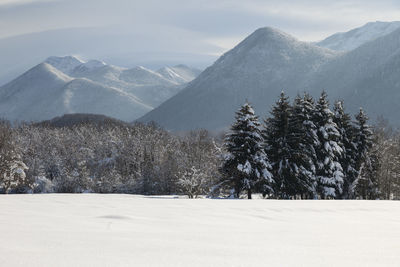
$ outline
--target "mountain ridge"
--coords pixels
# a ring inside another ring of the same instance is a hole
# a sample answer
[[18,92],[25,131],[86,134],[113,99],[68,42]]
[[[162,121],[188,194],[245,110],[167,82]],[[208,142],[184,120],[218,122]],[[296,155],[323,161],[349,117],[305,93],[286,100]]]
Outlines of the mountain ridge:
[[316,45],[334,50],[345,51],[350,51],[354,49],[359,47],[364,44],[391,33],[400,28],[400,21],[385,22],[379,21],[374,22],[369,22],[362,26],[351,30],[346,32],[342,32],[336,33],[319,42],[316,43]]
[[[137,68],[143,71],[133,75],[130,69],[113,66],[97,60],[84,61],[72,56],[57,57],[52,56],[27,71],[15,79],[0,88],[0,115],[9,120],[32,121],[39,121],[48,119],[68,113],[96,113],[127,121],[131,121],[143,115],[177,92],[195,76],[188,75],[185,80],[177,81],[166,78],[159,73],[141,67]],[[150,91],[155,97],[148,97]]]
[[[374,117],[382,114],[395,123],[400,125],[400,119],[386,110],[400,109],[400,101],[396,104],[393,98],[400,100],[400,80],[398,73],[400,62],[400,29],[366,43],[355,49],[345,53],[331,50],[307,43],[299,41],[271,28],[262,28],[253,33],[231,50],[227,52],[179,93],[138,120],[142,122],[154,121],[169,130],[176,131],[182,131],[197,128],[205,128],[211,130],[226,129],[234,119],[234,113],[241,104],[246,100],[251,102],[259,114],[266,116],[283,89],[291,98],[306,91],[318,97],[322,90],[326,90],[331,99],[344,99],[349,112],[355,113],[361,105]],[[370,77],[374,77],[379,83],[371,81]],[[369,96],[380,101],[368,100]],[[390,103],[391,107],[386,107],[384,103]],[[381,77],[387,77],[386,81]]]

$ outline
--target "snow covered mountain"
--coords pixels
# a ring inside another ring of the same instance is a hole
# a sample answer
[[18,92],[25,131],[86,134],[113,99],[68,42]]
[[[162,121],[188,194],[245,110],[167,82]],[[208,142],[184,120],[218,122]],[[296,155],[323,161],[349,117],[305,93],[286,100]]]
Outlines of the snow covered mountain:
[[315,94],[323,88],[329,93],[331,99],[344,99],[346,108],[353,114],[358,111],[359,107],[364,107],[371,119],[375,119],[381,115],[388,120],[392,125],[400,126],[400,118],[399,114],[400,106],[400,28],[395,31],[387,35],[365,44],[358,48],[336,58],[321,68],[311,77],[305,82],[305,88],[309,88],[315,92]]
[[361,27],[352,30],[347,32],[341,33],[337,33],[317,43],[315,43],[319,46],[340,51],[349,51],[354,49],[368,42],[391,33],[400,27],[400,21],[390,22],[382,22],[379,21],[375,22],[370,22]]
[[10,120],[40,121],[71,113],[88,113],[105,115],[127,121],[131,121],[143,115],[182,89],[191,78],[187,76],[187,80],[176,80],[169,77],[165,77],[161,74],[141,67],[127,69],[109,65],[101,61],[93,60],[85,62],[71,56],[64,57],[50,57],[44,62],[36,66],[14,80],[0,88],[0,116]]
[[186,83],[191,81],[200,75],[201,71],[193,68],[190,68],[184,65],[176,65],[178,66],[170,67],[164,67],[157,71],[160,74],[164,77],[165,77],[178,83]]
[[[143,65],[152,69],[157,69],[167,66],[174,66],[183,62],[189,65],[204,68],[208,66],[218,58],[214,53],[221,51],[220,47],[207,41],[199,42],[197,38],[170,38],[172,32],[179,30],[173,34],[179,34],[181,30],[165,26],[162,30],[157,26],[152,35],[141,27],[135,27],[119,25],[110,26],[66,28],[43,31],[4,38],[0,38],[0,87],[9,82],[33,66],[37,65],[50,55],[79,55],[88,59],[101,59],[110,64],[131,68],[137,65]],[[208,51],[214,54],[206,54],[202,51]],[[5,1],[0,1],[0,5]]]
[[[396,114],[400,107],[400,80],[399,75],[400,63],[400,22],[385,23],[375,22],[346,33],[337,34],[317,44],[302,42],[281,31],[270,28],[260,28],[233,49],[225,54],[203,73],[185,66],[165,67],[155,71],[140,67],[128,69],[111,65],[95,60],[84,62],[74,57],[51,57],[11,82],[0,88],[0,116],[13,120],[44,120],[67,113],[97,113],[129,121],[141,117],[140,121],[154,121],[170,130],[185,130],[199,128],[217,130],[227,128],[232,121],[236,110],[246,99],[254,105],[258,114],[267,114],[282,89],[291,97],[306,90],[317,96],[325,88],[332,99],[339,98],[345,100],[347,109],[353,113],[361,106],[365,107],[369,115],[374,118],[378,115],[383,115],[393,123],[400,126],[400,119]],[[351,49],[350,51],[335,51],[320,46],[325,46],[340,50]]]
[[225,54],[212,66],[207,69],[178,94],[144,116],[138,120],[146,122],[154,121],[168,129],[178,131],[199,128],[214,130],[227,129],[234,119],[234,112],[247,100],[253,104],[257,114],[264,116],[268,115],[272,105],[278,98],[280,91],[283,90],[293,99],[297,93],[310,92],[316,97],[325,89],[331,100],[343,99],[348,112],[355,114],[360,106],[364,107],[372,120],[381,114],[395,125],[400,125],[400,118],[398,114],[400,106],[400,28],[389,34],[369,42],[347,53],[330,50],[311,44],[298,41],[292,37],[277,30],[269,28],[262,28],[253,33],[233,49]]
[[290,36],[278,30],[271,28],[260,28],[233,49],[225,54],[213,65],[207,69],[185,89],[139,120],[144,121],[154,121],[168,129],[175,130],[184,130],[196,128],[219,129],[228,126],[232,121],[236,110],[246,99],[254,105],[258,113],[266,113],[283,88],[293,95],[304,88],[298,88],[298,81],[316,71],[320,66],[334,57],[336,53],[330,50],[318,47],[305,42],[301,42]]
[[53,56],[46,59],[45,62],[51,65],[62,72],[68,75],[77,67],[80,65],[84,64],[84,62],[75,57],[72,56],[58,57]]

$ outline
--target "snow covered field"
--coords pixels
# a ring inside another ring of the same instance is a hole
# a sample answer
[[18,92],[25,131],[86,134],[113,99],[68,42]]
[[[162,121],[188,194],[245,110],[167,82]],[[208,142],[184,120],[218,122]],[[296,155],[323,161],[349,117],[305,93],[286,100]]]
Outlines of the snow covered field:
[[175,199],[166,197],[147,197],[127,195],[67,194],[50,194],[46,195],[0,195],[0,266],[400,266],[400,202],[378,201],[306,201]]

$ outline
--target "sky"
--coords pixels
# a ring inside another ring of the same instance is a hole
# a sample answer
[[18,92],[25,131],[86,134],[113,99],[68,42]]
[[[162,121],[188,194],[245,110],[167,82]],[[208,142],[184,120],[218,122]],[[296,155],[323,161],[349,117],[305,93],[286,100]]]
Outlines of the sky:
[[[95,53],[83,52],[89,49],[82,49],[83,57],[102,56],[117,61],[116,56],[112,54],[113,47],[109,40],[115,38],[115,49],[120,50],[119,59],[129,54],[131,59],[141,63],[147,55],[151,55],[153,61],[158,57],[168,59],[178,54],[185,54],[187,58],[203,55],[206,63],[230,49],[258,28],[268,26],[278,28],[304,41],[318,41],[336,32],[347,31],[371,21],[389,21],[400,20],[400,1],[396,0],[301,0],[295,1],[273,0],[0,0],[0,39],[20,35],[39,34],[47,31],[58,32],[52,37],[43,37],[43,43],[47,43],[49,38],[61,35],[63,31],[80,31],[80,34],[71,34],[70,40],[82,38],[82,32],[88,31],[86,38],[94,32],[98,35],[103,34],[108,37],[101,41]],[[132,55],[141,54],[140,58]],[[75,50],[78,55],[82,51]],[[103,45],[108,48],[100,49]],[[90,46],[88,40],[85,45]]]

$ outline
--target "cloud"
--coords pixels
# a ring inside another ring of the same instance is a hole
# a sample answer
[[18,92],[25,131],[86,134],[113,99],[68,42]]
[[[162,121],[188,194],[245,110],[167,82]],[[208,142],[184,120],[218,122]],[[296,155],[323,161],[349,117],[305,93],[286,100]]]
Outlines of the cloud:
[[231,48],[256,29],[265,26],[270,26],[278,28],[293,35],[302,40],[313,41],[322,39],[333,33],[340,31],[345,31],[372,21],[380,20],[389,21],[400,18],[400,1],[390,0],[328,0],[298,0],[294,1],[274,0],[204,0],[200,1],[196,0],[77,0],[0,0],[0,37],[4,37],[44,31],[71,28],[86,28],[84,27],[111,29],[121,35],[132,36],[124,40],[135,45],[130,45],[136,52],[146,50],[150,53],[151,48],[159,54],[163,50],[179,52],[218,55]]
[[[322,37],[324,30],[326,34],[339,30],[343,31],[373,20],[397,20],[400,16],[399,1],[387,0],[376,1],[368,0],[339,0],[335,1],[299,0],[295,1],[271,0],[221,0],[217,1],[205,0],[200,1],[188,0],[145,0],[58,0],[2,0],[1,3],[9,3],[19,4],[18,8],[1,13],[0,21],[5,27],[0,28],[0,36],[11,35],[22,33],[59,28],[113,25],[129,25],[133,28],[144,27],[157,24],[168,25],[208,34],[211,38],[216,35],[227,36],[241,36],[262,26],[272,26],[280,28],[303,39],[318,39]],[[25,29],[17,25],[25,24]]]
[[4,0],[0,1],[0,6],[9,5],[17,4],[21,4],[34,1],[35,0]]
[[57,1],[55,0],[1,0],[0,3],[0,7],[2,7],[9,6],[7,7],[14,6],[23,5],[33,3],[46,2]]

